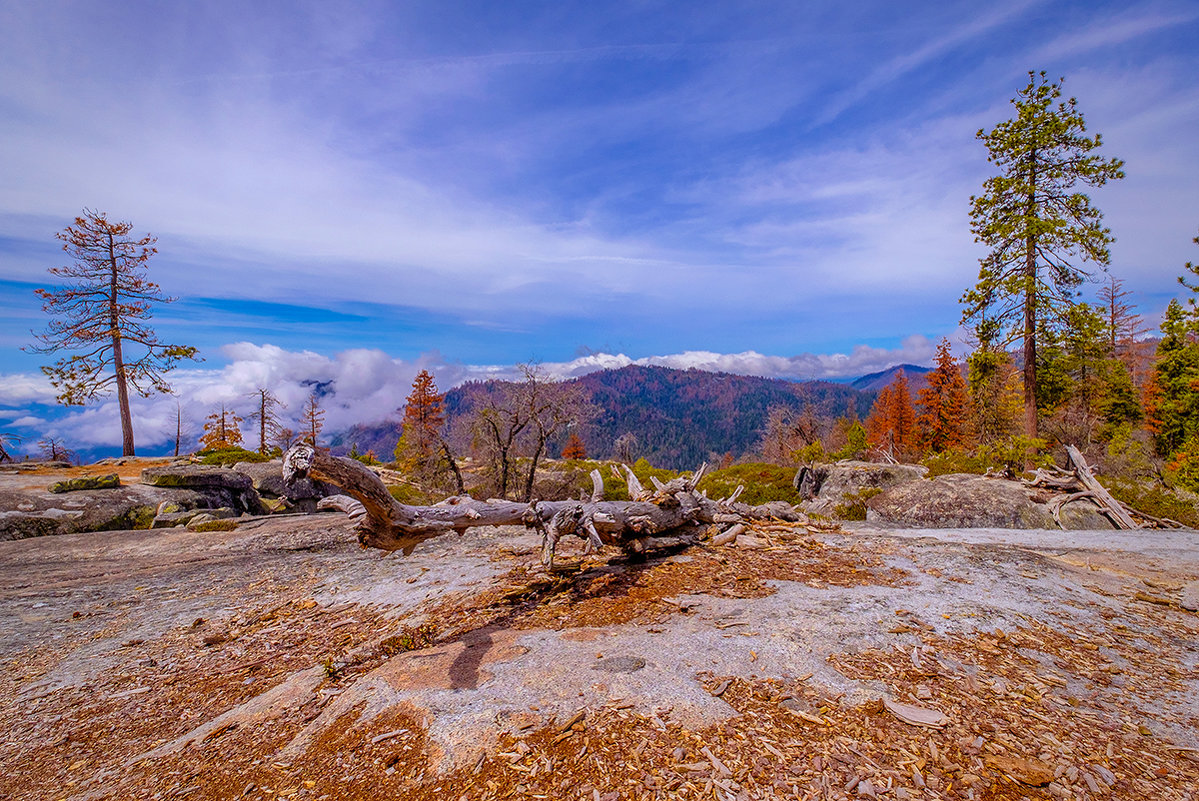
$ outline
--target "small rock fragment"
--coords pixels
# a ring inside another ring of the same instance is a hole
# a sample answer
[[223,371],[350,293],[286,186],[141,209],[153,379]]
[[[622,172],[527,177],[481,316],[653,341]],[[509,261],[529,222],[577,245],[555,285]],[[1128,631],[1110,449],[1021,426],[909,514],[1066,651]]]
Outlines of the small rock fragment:
[[1199,611],[1199,581],[1192,581],[1185,585],[1182,590],[1182,598],[1180,604],[1182,608],[1191,611]]

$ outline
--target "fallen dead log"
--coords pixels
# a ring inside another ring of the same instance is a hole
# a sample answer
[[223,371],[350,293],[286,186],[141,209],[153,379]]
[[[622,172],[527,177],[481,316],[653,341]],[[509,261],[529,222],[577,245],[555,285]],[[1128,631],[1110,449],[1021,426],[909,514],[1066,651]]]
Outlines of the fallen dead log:
[[1114,498],[1095,477],[1085,458],[1076,446],[1070,445],[1066,447],[1069,470],[1055,468],[1037,470],[1033,479],[1026,481],[1028,485],[1064,493],[1050,502],[1049,508],[1061,528],[1060,509],[1073,501],[1090,500],[1117,528],[1129,530],[1147,527],[1132,516],[1142,517],[1149,525],[1181,527],[1176,523],[1140,513]]
[[635,553],[666,543],[677,544],[698,540],[712,524],[744,524],[754,520],[775,519],[806,524],[806,517],[781,501],[753,507],[730,499],[715,501],[695,489],[705,470],[664,483],[654,480],[654,489],[645,489],[626,466],[630,501],[603,501],[603,481],[598,471],[592,472],[593,490],[590,498],[577,501],[535,501],[528,503],[499,500],[480,501],[465,495],[453,497],[431,506],[410,506],[397,502],[377,475],[358,461],[336,457],[307,445],[296,445],[284,456],[284,478],[287,483],[307,476],[334,484],[363,506],[356,528],[358,539],[363,546],[409,554],[420,542],[451,532],[461,533],[474,526],[522,525],[539,530],[543,539],[542,561],[551,565],[558,542],[568,535],[586,540],[588,553],[610,544]]

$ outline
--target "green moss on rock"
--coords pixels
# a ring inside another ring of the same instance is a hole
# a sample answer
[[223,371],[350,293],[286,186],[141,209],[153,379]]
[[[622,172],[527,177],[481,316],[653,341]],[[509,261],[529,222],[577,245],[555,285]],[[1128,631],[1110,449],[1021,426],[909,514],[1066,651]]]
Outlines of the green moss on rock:
[[101,476],[84,476],[57,482],[48,487],[49,492],[57,494],[82,490],[112,489],[122,486],[118,473]]
[[196,532],[225,531],[232,531],[238,529],[238,524],[235,520],[229,519],[215,519],[189,525],[188,530]]

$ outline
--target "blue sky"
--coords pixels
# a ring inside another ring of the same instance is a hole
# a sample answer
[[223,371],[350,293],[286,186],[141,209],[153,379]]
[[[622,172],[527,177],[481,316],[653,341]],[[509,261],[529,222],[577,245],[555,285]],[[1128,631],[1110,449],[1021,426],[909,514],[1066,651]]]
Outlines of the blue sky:
[[[863,374],[901,361],[928,362],[940,336],[959,337],[957,298],[976,276],[979,251],[968,232],[968,198],[991,172],[975,132],[1009,116],[1009,100],[1034,67],[1062,77],[1109,154],[1126,159],[1128,179],[1093,193],[1116,237],[1112,267],[1150,319],[1165,307],[1199,224],[1199,6],[1193,2],[1017,2],[986,9],[976,3],[555,3],[491,2],[317,3],[0,2],[0,277],[0,425],[34,437],[46,431],[98,446],[120,439],[111,403],[64,416],[53,411],[37,357],[19,350],[45,322],[31,292],[63,258],[53,237],[86,205],[160,237],[151,275],[181,301],[158,312],[162,337],[200,346],[206,361],[175,381],[192,417],[203,418],[205,404],[245,398],[255,381],[271,380],[298,397],[312,381],[332,382],[332,424],[379,417],[401,404],[417,366],[434,366],[443,387],[471,376],[503,375],[515,362],[538,360],[563,375],[631,361],[700,366],[799,379]],[[168,398],[143,402],[138,442],[162,440]]]

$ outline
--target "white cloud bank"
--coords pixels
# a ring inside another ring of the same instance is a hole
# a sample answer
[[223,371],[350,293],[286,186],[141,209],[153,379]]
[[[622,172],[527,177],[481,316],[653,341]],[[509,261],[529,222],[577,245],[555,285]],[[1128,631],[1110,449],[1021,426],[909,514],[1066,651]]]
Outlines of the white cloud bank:
[[[326,412],[325,425],[328,432],[343,430],[353,424],[397,417],[417,372],[428,368],[443,391],[470,380],[517,378],[519,371],[514,365],[465,365],[432,350],[413,360],[395,359],[379,349],[352,349],[328,356],[310,351],[290,351],[273,345],[242,342],[225,346],[223,353],[231,362],[219,369],[180,369],[171,374],[175,395],[134,399],[135,438],[144,452],[162,452],[162,444],[174,440],[177,416],[183,421],[185,451],[194,448],[205,418],[224,404],[247,420],[242,429],[247,445],[255,446],[253,425],[248,419],[254,408],[255,389],[267,387],[286,405],[282,417],[296,419],[309,395],[316,391]],[[565,362],[541,363],[540,367],[552,378],[566,380],[600,370],[636,365],[705,370],[795,380],[847,378],[878,371],[899,363],[930,363],[935,349],[933,341],[915,334],[893,349],[857,346],[849,353],[773,356],[750,351],[733,354],[700,351],[632,358],[624,354],[593,353]],[[30,374],[0,375],[0,406],[21,407],[21,417],[6,425],[24,436],[28,443],[46,435],[60,437],[72,447],[116,447],[122,441],[115,399],[71,411],[47,423],[45,413],[29,406],[49,407],[56,393],[44,377]]]

